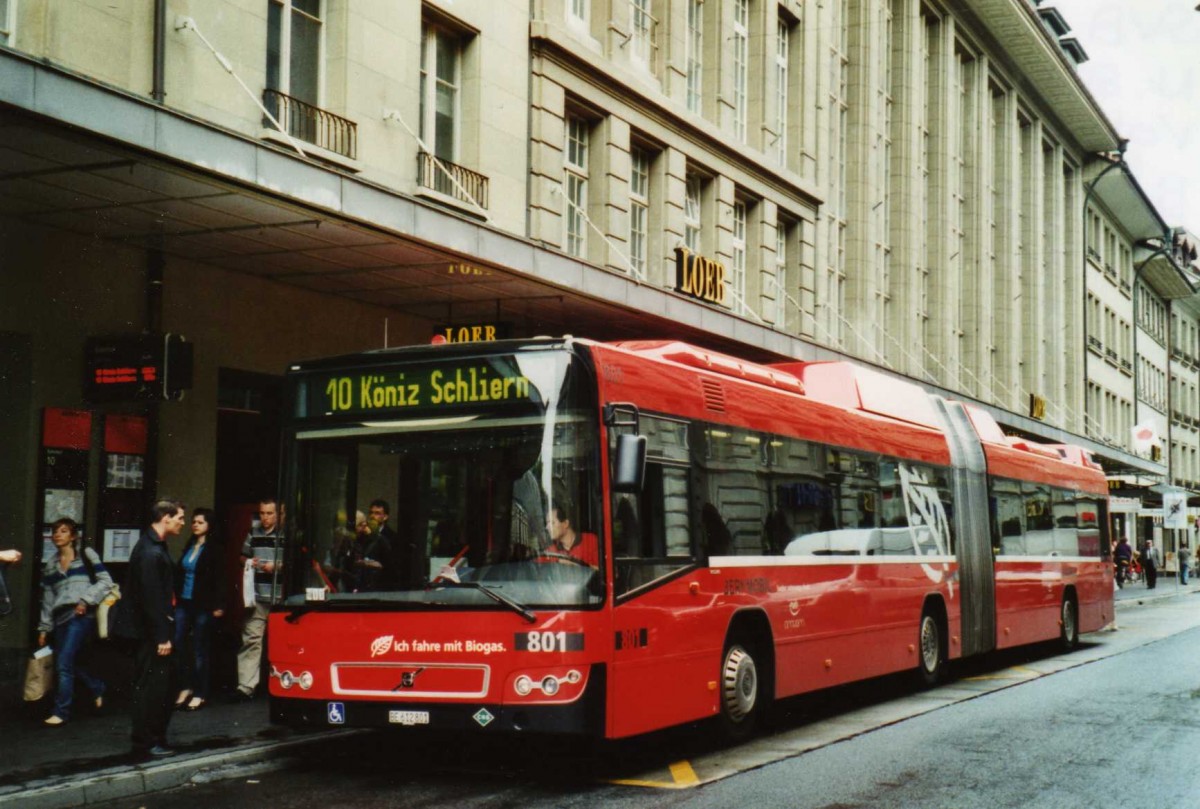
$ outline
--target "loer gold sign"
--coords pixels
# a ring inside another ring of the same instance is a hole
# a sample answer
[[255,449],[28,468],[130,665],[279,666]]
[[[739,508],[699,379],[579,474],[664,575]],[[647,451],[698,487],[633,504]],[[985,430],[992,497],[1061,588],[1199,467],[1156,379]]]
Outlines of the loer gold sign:
[[677,277],[677,291],[705,301],[721,305],[725,305],[725,266],[719,262],[691,252],[688,248],[680,246],[675,249]]
[[1034,394],[1030,394],[1030,401],[1029,414],[1031,418],[1039,420],[1044,420],[1046,415],[1046,410],[1047,402],[1045,398],[1039,395]]

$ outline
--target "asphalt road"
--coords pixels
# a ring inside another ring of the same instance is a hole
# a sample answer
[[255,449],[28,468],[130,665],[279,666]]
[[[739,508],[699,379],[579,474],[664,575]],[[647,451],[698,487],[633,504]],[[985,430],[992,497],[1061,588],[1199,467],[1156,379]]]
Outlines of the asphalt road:
[[[1120,632],[1093,636],[1074,662],[1041,648],[999,655],[958,668],[954,681],[932,692],[918,692],[905,677],[888,678],[784,703],[773,733],[749,746],[724,749],[696,726],[616,745],[567,747],[547,741],[478,739],[420,734],[369,733],[305,752],[284,769],[256,774],[253,770],[211,773],[211,782],[106,805],[104,809],[158,809],[372,807],[817,807],[828,809],[879,807],[1155,809],[1200,807],[1200,628],[1200,600],[1188,597],[1122,610]],[[854,715],[880,718],[809,750],[798,742],[847,724]],[[945,703],[942,696],[983,685],[999,688]],[[674,780],[643,781],[634,776],[659,770],[673,773]],[[760,751],[774,747],[778,753],[765,765]],[[905,718],[896,711],[914,705],[918,712]]]

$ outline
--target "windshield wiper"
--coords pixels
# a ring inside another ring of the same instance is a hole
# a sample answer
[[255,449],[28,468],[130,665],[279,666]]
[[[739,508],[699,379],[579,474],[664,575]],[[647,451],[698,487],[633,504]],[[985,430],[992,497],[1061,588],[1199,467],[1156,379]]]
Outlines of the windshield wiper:
[[432,587],[444,587],[476,589],[495,601],[513,610],[530,623],[536,623],[537,619],[533,612],[514,600],[478,582],[470,581],[456,581],[444,579]]
[[418,605],[408,602],[402,602],[397,600],[364,595],[353,599],[346,599],[335,602],[327,601],[305,602],[289,606],[285,620],[289,623],[296,623],[306,614],[313,611],[351,611],[363,605],[383,605],[394,608],[419,609]]

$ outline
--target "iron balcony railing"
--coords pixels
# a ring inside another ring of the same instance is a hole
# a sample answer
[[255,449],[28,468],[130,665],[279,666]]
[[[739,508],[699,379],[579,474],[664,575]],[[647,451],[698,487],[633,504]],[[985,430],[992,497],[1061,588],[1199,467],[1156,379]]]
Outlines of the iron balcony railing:
[[[264,90],[263,97],[264,106],[273,115],[292,137],[351,159],[357,159],[357,127],[356,123],[278,91],[270,88]],[[263,125],[275,128],[272,123],[266,118]]]
[[[418,151],[418,182],[421,186],[469,204],[473,201],[486,211],[488,207],[488,191],[489,181],[486,176],[442,159],[435,160],[434,155],[424,151]],[[445,171],[436,164],[443,166]]]

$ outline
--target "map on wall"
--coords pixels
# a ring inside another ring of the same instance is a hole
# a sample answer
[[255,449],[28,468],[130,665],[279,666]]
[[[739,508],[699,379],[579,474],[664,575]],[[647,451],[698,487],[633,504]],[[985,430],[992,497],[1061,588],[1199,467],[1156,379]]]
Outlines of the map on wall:
[[144,457],[140,455],[124,454],[107,454],[105,487],[111,489],[130,489],[139,490],[143,488],[144,474]]
[[44,492],[44,519],[48,523],[64,517],[72,519],[78,524],[82,524],[84,519],[84,490],[46,488]]

